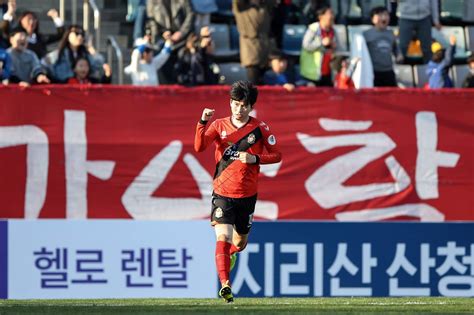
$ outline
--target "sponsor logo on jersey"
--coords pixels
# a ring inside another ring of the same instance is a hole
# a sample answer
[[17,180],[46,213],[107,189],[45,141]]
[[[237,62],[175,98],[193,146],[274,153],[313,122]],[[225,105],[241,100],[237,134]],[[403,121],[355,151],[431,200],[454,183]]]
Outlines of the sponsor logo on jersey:
[[275,145],[276,143],[276,139],[274,135],[270,135],[268,138],[268,143],[271,145]]
[[226,139],[227,137],[226,129],[225,131],[224,129],[221,133],[221,139]]
[[224,151],[224,155],[227,156],[232,160],[238,160],[239,158],[239,151],[233,146],[231,146]]
[[223,210],[219,207],[217,207],[214,214],[215,218],[221,218],[223,215]]
[[263,122],[261,122],[260,125],[261,126],[266,130],[269,131],[269,128],[267,124]]
[[254,134],[252,133],[247,137],[247,141],[250,145],[251,144],[255,143],[256,138]]

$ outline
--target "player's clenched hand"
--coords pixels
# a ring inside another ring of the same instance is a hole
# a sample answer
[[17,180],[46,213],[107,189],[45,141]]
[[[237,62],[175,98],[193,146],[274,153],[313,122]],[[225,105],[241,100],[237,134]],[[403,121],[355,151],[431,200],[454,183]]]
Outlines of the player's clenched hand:
[[239,160],[243,163],[249,164],[253,164],[256,163],[257,159],[256,156],[246,152],[239,152]]
[[205,108],[203,111],[201,119],[203,121],[207,121],[211,119],[214,114],[215,110],[213,109]]

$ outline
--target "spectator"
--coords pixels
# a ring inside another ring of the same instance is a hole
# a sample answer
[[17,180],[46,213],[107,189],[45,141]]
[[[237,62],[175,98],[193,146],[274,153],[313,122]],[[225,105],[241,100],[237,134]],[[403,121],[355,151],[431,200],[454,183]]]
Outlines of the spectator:
[[11,47],[6,51],[11,55],[12,64],[10,78],[10,82],[14,83],[18,83],[23,86],[28,86],[32,83],[50,83],[50,81],[42,67],[38,58],[35,53],[27,49],[27,36],[25,31],[21,28],[17,27],[12,30],[10,34],[10,39]]
[[143,44],[137,47],[132,53],[131,60],[131,64],[124,69],[125,73],[131,76],[133,85],[138,86],[159,86],[159,80],[157,71],[165,64],[169,57],[171,52],[171,40],[167,40],[163,48],[159,54],[155,56],[153,55],[154,50],[151,44]]
[[74,77],[69,78],[67,84],[92,84],[96,83],[111,84],[111,76],[112,74],[110,66],[107,64],[103,64],[104,74],[100,80],[91,77],[90,74],[91,66],[88,58],[84,57],[80,57],[75,60],[73,67]]
[[63,21],[60,17],[56,9],[51,9],[46,13],[53,21],[56,27],[56,34],[52,35],[44,35],[39,32],[39,23],[36,14],[30,11],[25,11],[19,18],[19,25],[27,32],[28,49],[36,53],[39,59],[43,58],[47,53],[47,45],[58,41],[61,39],[64,33],[64,25]]
[[13,20],[16,9],[16,0],[0,0],[0,2],[2,5],[2,9],[0,17],[0,47],[5,49],[9,47],[10,43],[8,37],[9,30],[10,24]]
[[453,87],[452,81],[448,74],[449,70],[452,65],[455,52],[456,37],[453,35],[451,35],[449,41],[450,44],[446,50],[442,47],[440,43],[436,42],[432,43],[432,59],[429,63],[426,71],[429,79],[428,82],[428,88],[431,89],[444,88],[448,88]]
[[73,66],[78,58],[83,57],[88,58],[91,66],[91,76],[99,81],[103,74],[103,57],[97,52],[93,46],[90,37],[88,44],[85,44],[85,33],[82,27],[75,25],[71,25],[65,33],[59,45],[58,49],[48,54],[43,58],[43,62],[48,68],[49,72],[56,82],[61,83],[67,82],[69,78],[74,77]]
[[430,60],[432,54],[430,49],[431,41],[431,20],[437,29],[441,29],[442,26],[439,21],[439,7],[438,0],[419,0],[415,1],[409,0],[399,0],[399,6],[398,4],[399,14],[400,42],[401,51],[404,57],[406,57],[409,43],[413,35],[413,31],[415,31],[417,37],[420,40],[423,53],[423,62],[426,63]]
[[214,13],[218,11],[218,6],[217,8],[216,0],[191,0],[192,5],[195,13],[195,20],[194,29],[197,34],[204,27],[210,25],[210,19],[211,13]]
[[375,7],[379,7],[382,6],[386,8],[387,13],[390,17],[390,14],[391,4],[389,0],[384,0],[382,5],[380,2],[382,1],[366,0],[357,0],[359,6],[361,10],[361,16],[363,25],[364,24],[370,24],[372,19],[372,11]]
[[129,22],[134,22],[133,37],[134,41],[144,36],[145,25],[146,17],[146,0],[128,0],[128,6],[127,4],[128,13],[125,19]]
[[297,5],[300,1],[288,0],[286,1],[278,1],[272,11],[271,16],[271,32],[270,36],[275,39],[276,47],[280,48],[282,47],[283,29],[285,24],[301,24],[299,23],[307,24],[300,21],[304,20],[303,11],[303,7],[302,3],[300,7]]
[[387,86],[396,87],[397,83],[393,67],[392,54],[401,59],[401,55],[398,51],[398,49],[395,36],[392,30],[387,29],[390,17],[387,8],[383,7],[374,7],[371,12],[371,18],[373,25],[373,27],[363,33],[370,55],[372,62],[374,74],[374,87],[380,87]]
[[360,58],[356,57],[351,60],[350,61],[348,56],[343,55],[339,55],[334,57],[332,63],[332,67],[336,74],[334,82],[334,87],[340,89],[354,89],[355,87],[354,83],[352,79],[352,75],[358,62],[359,62]]
[[154,43],[158,39],[164,38],[166,40],[171,38],[173,48],[167,62],[160,68],[159,75],[159,79],[162,84],[173,84],[177,83],[177,75],[174,70],[174,66],[177,61],[178,50],[185,46],[187,37],[192,31],[194,27],[194,21],[195,15],[189,0],[147,0],[147,12],[152,21]]
[[270,65],[271,69],[265,72],[264,77],[264,85],[280,85],[284,87],[288,91],[292,91],[295,89],[295,85],[289,81],[288,74],[286,73],[287,69],[288,63],[287,59],[278,51],[274,51],[269,55]]
[[463,85],[464,88],[474,88],[474,53],[473,51],[467,61],[469,66],[469,73],[464,80]]
[[0,83],[7,84],[10,76],[11,68],[11,58],[10,56],[5,49],[0,48]]
[[319,86],[333,86],[330,62],[334,51],[339,47],[333,26],[334,22],[334,15],[330,7],[322,7],[317,13],[319,21],[309,25],[303,38],[302,50],[300,57],[300,68],[301,76],[312,84]]
[[270,37],[269,39],[271,18],[270,14],[275,5],[275,0],[233,0],[232,5],[232,9],[236,20],[237,28],[239,33],[240,49],[240,61],[242,66],[246,68],[248,80],[254,84],[261,84],[263,79],[263,72],[268,63],[268,53],[270,50]]
[[310,24],[314,23],[318,21],[317,12],[322,8],[326,7],[330,7],[330,3],[329,0],[309,0],[304,6],[302,12],[302,19],[301,23],[304,24]]
[[218,83],[218,75],[213,70],[213,64],[211,60],[211,55],[213,51],[213,44],[209,28],[206,26],[201,29],[199,37],[192,33],[188,38],[185,49],[181,50],[178,56],[178,61],[176,70],[178,74],[178,83],[189,86],[216,84]]

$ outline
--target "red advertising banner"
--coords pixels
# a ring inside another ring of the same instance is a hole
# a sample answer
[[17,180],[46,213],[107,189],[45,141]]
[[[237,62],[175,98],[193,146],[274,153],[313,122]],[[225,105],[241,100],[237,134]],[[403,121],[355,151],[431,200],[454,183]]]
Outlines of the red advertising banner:
[[[193,152],[194,129],[204,107],[216,108],[216,118],[230,115],[228,87],[185,88],[181,87],[140,88],[126,87],[36,87],[25,89],[10,86],[0,88],[0,218],[115,218],[184,220],[207,218],[210,211],[210,200],[215,163],[212,146],[203,153]],[[313,220],[368,221],[397,220],[438,221],[474,220],[474,109],[473,105],[474,91],[462,90],[431,91],[386,89],[378,90],[344,91],[304,88],[291,93],[279,88],[261,87],[254,115],[268,124],[284,155],[280,164],[261,166],[256,217],[268,220]]]

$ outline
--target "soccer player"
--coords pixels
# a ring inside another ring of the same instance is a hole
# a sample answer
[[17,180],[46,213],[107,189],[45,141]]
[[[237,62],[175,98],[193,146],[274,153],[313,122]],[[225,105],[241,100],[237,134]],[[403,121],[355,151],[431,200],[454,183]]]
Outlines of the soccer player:
[[257,184],[260,164],[268,164],[280,162],[281,156],[275,137],[265,123],[249,115],[253,108],[258,96],[258,89],[250,81],[237,81],[232,86],[230,92],[230,100],[231,116],[216,120],[207,126],[214,113],[215,109],[205,108],[202,113],[201,119],[197,125],[194,147],[197,152],[203,152],[207,146],[214,142],[216,146],[215,154],[216,166],[213,183],[214,192],[212,197],[211,224],[215,230],[217,240],[215,256],[217,270],[222,287],[219,291],[219,295],[228,303],[233,302],[229,273],[235,263],[236,253],[241,251],[246,247],[249,233],[252,224],[257,195]]

